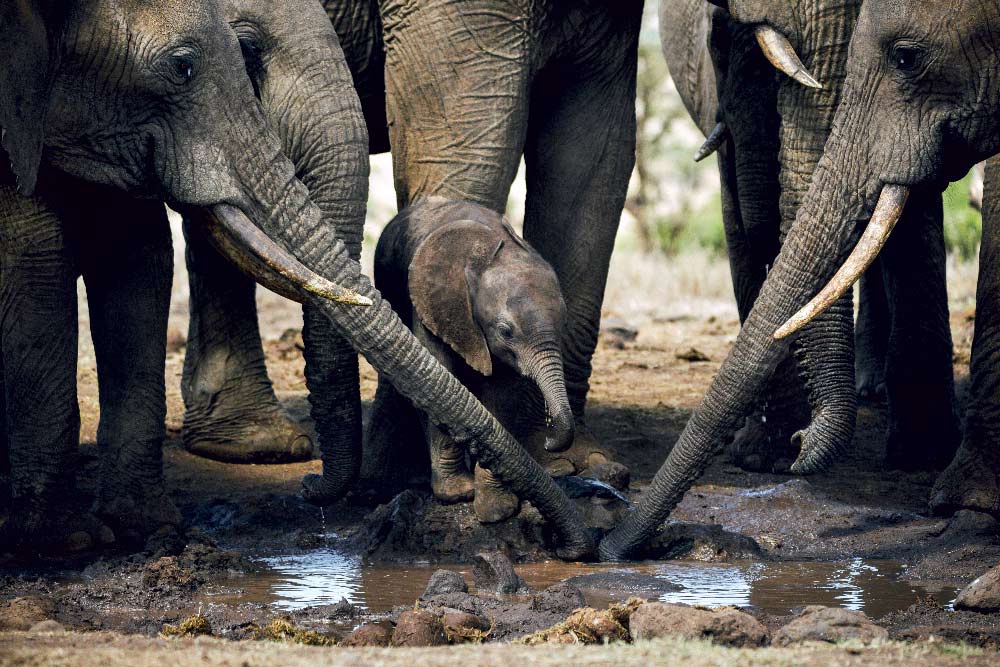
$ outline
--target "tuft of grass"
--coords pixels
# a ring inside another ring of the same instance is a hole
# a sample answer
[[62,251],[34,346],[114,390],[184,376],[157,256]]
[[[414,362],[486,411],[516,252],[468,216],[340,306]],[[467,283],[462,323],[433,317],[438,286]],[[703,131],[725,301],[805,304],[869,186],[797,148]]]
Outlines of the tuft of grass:
[[331,646],[336,643],[334,639],[314,631],[297,628],[287,618],[276,618],[263,627],[256,627],[251,630],[256,639],[268,641],[294,643],[311,646]]
[[982,215],[969,204],[972,176],[971,172],[965,178],[950,185],[943,195],[944,213],[944,230],[945,242],[948,252],[956,255],[965,262],[974,259],[978,254],[982,230]]
[[198,614],[185,619],[176,625],[165,624],[161,632],[161,636],[166,637],[184,637],[211,636],[213,632],[212,626],[206,617]]

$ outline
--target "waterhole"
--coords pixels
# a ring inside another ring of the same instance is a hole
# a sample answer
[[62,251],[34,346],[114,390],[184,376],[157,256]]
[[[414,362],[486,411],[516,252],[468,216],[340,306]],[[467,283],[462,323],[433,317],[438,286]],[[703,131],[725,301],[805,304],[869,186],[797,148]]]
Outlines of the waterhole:
[[[571,577],[625,571],[647,575],[681,587],[677,590],[657,595],[661,601],[708,606],[753,606],[771,614],[784,615],[799,607],[811,604],[841,607],[877,617],[910,606],[920,598],[931,597],[941,605],[949,605],[956,595],[956,588],[923,587],[904,580],[904,567],[895,561],[853,559],[841,562],[748,562],[718,564],[690,561],[647,562],[628,565],[574,564],[553,561],[516,566],[516,570],[532,590],[540,590]],[[472,566],[417,564],[370,565],[331,549],[320,549],[303,554],[265,558],[266,571],[237,582],[238,593],[226,595],[230,602],[249,601],[267,604],[281,610],[293,610],[315,605],[334,604],[344,599],[373,613],[384,612],[402,605],[411,605],[422,594],[433,571],[445,568],[462,573],[474,593]],[[637,594],[613,582],[602,588],[600,577],[591,577],[584,591],[589,605],[602,606]]]

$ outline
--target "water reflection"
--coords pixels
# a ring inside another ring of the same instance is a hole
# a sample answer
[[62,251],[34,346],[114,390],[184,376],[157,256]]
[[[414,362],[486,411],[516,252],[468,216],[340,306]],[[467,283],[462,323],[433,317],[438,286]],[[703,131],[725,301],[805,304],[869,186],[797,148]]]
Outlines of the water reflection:
[[[809,562],[720,564],[679,561],[634,564],[626,568],[680,585],[682,589],[661,595],[660,600],[713,607],[730,605],[756,607],[773,614],[787,614],[799,607],[812,604],[842,607],[877,617],[912,605],[919,597],[930,596],[942,604],[949,604],[956,592],[954,588],[930,589],[902,581],[903,567],[893,561],[869,561],[857,558],[837,563]],[[443,567],[462,573],[471,586],[472,578],[470,566],[413,565],[368,565],[330,549],[319,549],[308,553],[263,559],[270,570],[240,583],[239,600],[262,602],[284,610],[336,603],[343,599],[373,612],[384,612],[401,605],[409,605],[421,595],[432,572]],[[517,566],[518,572],[535,591],[571,577],[623,569],[621,565],[576,564],[551,561]],[[630,594],[624,591],[587,590],[588,603],[599,607]]]

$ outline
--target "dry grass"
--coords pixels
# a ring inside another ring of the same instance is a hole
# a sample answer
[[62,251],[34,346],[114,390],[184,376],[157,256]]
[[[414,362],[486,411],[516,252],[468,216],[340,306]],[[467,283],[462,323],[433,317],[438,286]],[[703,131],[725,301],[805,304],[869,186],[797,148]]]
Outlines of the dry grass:
[[344,667],[464,667],[468,665],[491,667],[518,665],[525,667],[605,667],[652,667],[680,665],[687,667],[773,667],[797,665],[808,667],[844,666],[927,667],[997,665],[1000,655],[966,647],[936,643],[904,644],[889,642],[873,646],[817,644],[793,648],[737,649],[719,647],[703,641],[663,640],[645,643],[598,646],[567,645],[536,647],[510,645],[459,646],[423,649],[345,649],[262,642],[230,642],[211,638],[183,639],[159,639],[103,633],[67,633],[50,634],[0,633],[0,667],[146,667],[186,667],[190,665],[251,665],[255,667],[301,667],[321,665]]

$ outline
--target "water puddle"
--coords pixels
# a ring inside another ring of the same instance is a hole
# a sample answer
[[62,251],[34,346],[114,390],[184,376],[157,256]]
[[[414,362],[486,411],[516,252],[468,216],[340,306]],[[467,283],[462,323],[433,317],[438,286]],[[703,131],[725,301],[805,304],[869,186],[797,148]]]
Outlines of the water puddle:
[[[817,604],[861,611],[873,617],[906,608],[919,598],[929,596],[945,606],[954,599],[957,589],[922,587],[902,580],[903,568],[898,562],[855,559],[842,562],[805,562],[716,564],[682,561],[638,563],[630,566],[549,562],[522,565],[515,568],[533,590],[540,590],[571,577],[623,570],[647,575],[682,587],[678,590],[661,594],[659,600],[715,607],[729,605],[755,607],[772,614],[785,614],[802,605]],[[433,571],[444,568],[462,573],[471,586],[472,567],[423,564],[393,565],[368,565],[330,549],[319,549],[305,554],[274,557],[262,560],[268,569],[261,574],[237,582],[238,591],[215,597],[216,602],[258,602],[283,610],[294,610],[316,605],[334,604],[344,599],[373,613],[385,612],[401,605],[410,605],[422,594]],[[599,606],[629,597],[634,593],[611,586],[602,590],[599,581],[585,591],[590,604]]]

